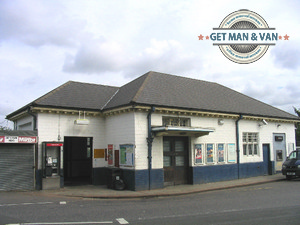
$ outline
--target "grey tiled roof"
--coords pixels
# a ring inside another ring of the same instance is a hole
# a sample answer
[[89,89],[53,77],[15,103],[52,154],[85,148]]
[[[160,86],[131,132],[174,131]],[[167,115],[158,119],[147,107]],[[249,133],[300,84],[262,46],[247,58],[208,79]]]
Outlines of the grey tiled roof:
[[172,75],[154,72],[149,72],[144,75],[129,83],[121,87],[119,91],[114,98],[106,107],[105,109],[117,107],[121,105],[134,104],[138,104],[179,108],[225,113],[233,113],[249,115],[275,117],[293,119],[297,119],[298,117],[257,100],[235,91],[231,89],[216,83],[204,81]]
[[161,73],[151,71],[126,84],[120,88],[116,87],[83,83],[70,81],[64,84],[11,114],[6,117],[8,118],[14,115],[32,105],[37,106],[64,108],[69,108],[81,110],[107,110],[124,106],[133,105],[148,105],[206,111],[210,112],[229,113],[248,115],[269,117],[291,119],[298,119],[298,117],[257,100],[216,83],[204,81]]
[[0,136],[37,136],[37,131],[33,131],[17,130],[1,130],[0,132]]
[[84,83],[70,81],[57,88],[45,95],[34,101],[34,104],[41,106],[50,106],[66,108],[91,109],[89,110],[100,110],[118,89],[118,87],[107,86],[94,84]]

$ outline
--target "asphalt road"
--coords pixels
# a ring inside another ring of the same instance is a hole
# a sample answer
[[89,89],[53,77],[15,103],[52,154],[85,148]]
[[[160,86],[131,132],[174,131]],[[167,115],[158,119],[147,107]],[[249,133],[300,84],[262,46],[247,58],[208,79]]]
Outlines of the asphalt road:
[[300,224],[300,179],[289,181],[282,181],[265,184],[225,190],[173,197],[144,199],[118,200],[105,200],[70,198],[40,195],[36,192],[4,192],[0,193],[0,224],[70,224],[171,224],[247,224],[287,224],[291,225],[296,224]]

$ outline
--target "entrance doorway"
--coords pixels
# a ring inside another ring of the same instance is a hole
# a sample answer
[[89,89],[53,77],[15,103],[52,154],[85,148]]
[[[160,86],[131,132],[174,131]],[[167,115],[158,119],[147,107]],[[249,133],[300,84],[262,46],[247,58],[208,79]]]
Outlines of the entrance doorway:
[[263,167],[264,175],[272,175],[273,171],[272,167],[270,151],[270,144],[263,144]]
[[163,156],[164,178],[164,184],[165,186],[169,185],[173,185],[186,184],[188,180],[188,151],[189,147],[188,142],[188,137],[163,137]]
[[92,137],[65,137],[64,140],[64,181],[65,185],[74,185],[91,184],[92,182],[92,141],[93,141]]

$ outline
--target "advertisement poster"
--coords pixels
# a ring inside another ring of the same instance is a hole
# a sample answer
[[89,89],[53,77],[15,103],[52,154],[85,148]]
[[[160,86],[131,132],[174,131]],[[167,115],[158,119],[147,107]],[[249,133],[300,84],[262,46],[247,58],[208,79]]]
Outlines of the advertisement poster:
[[233,142],[232,144],[228,144],[228,162],[233,163],[237,162],[236,161],[236,150],[235,145]]
[[195,154],[195,164],[199,164],[203,163],[202,148],[202,144],[196,144],[194,145],[195,147],[194,146]]
[[214,161],[213,152],[214,152],[213,148],[213,144],[208,144],[206,145],[207,155],[207,163],[213,163]]
[[217,147],[218,161],[220,163],[224,162],[224,144],[218,144]]
[[109,144],[108,147],[107,155],[108,165],[113,165],[113,145],[111,144]]
[[133,166],[134,164],[134,145],[130,144],[123,144],[125,145],[120,145],[120,165],[129,166]]

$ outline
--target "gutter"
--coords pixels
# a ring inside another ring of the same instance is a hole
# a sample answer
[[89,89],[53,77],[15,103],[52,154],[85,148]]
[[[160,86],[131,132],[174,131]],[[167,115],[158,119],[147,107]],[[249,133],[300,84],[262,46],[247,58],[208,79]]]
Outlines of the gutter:
[[236,150],[237,154],[237,165],[238,179],[240,179],[240,143],[239,138],[240,140],[239,135],[239,122],[242,118],[243,120],[243,115],[240,115],[238,119],[237,119],[235,123],[236,125],[236,144],[237,146]]
[[148,151],[148,170],[149,186],[149,190],[151,190],[151,185],[152,181],[151,177],[152,173],[151,174],[152,166],[152,144],[154,139],[152,135],[151,120],[151,116],[154,111],[155,111],[155,107],[152,106],[147,116],[148,126],[148,135],[147,139]]

